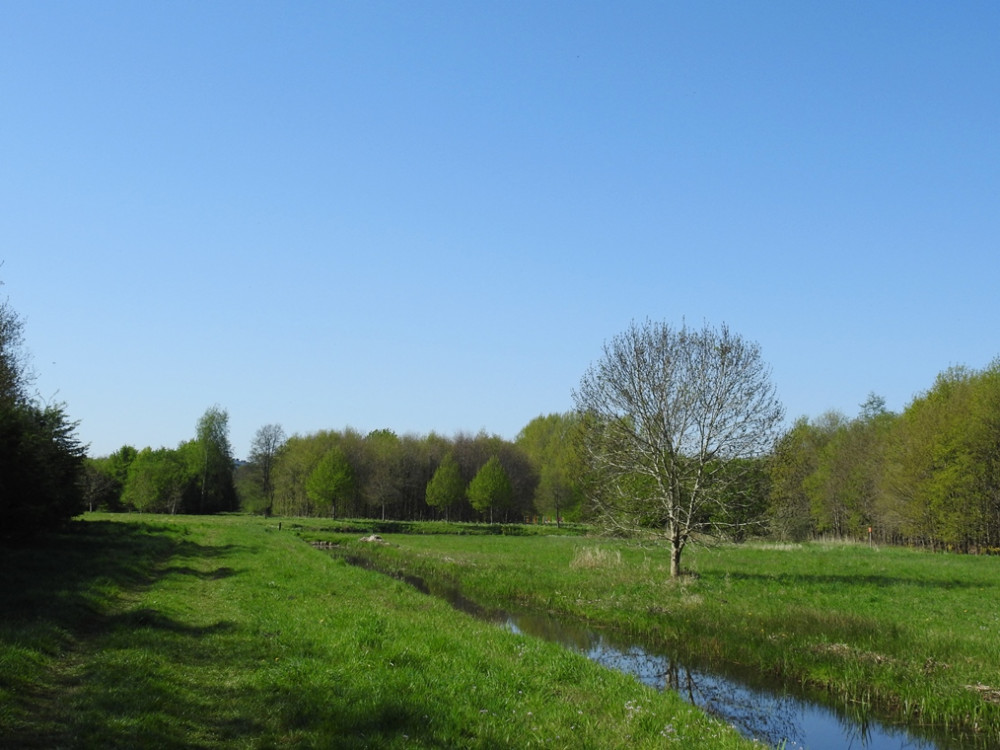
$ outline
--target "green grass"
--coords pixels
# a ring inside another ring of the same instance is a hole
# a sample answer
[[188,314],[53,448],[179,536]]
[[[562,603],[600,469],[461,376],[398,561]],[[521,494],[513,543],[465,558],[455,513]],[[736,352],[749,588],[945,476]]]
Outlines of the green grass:
[[691,662],[722,661],[801,685],[809,693],[850,707],[853,712],[976,735],[993,744],[1000,743],[1000,558],[932,554],[910,550],[835,544],[729,546],[689,549],[683,561],[692,575],[670,581],[668,550],[620,541],[568,538],[386,536],[387,546],[356,543],[356,538],[329,536],[351,551],[377,559],[379,566],[457,582],[471,599],[568,615],[660,643]]
[[[686,747],[735,748],[752,746],[728,727],[708,718],[672,694],[661,694],[555,646],[481,623],[386,576],[356,568],[306,544],[298,533],[315,533],[316,524],[257,519],[237,516],[204,518],[94,515],[34,547],[0,551],[0,748],[500,748],[547,747],[580,748]],[[448,537],[504,543],[509,537]],[[561,537],[521,537],[521,541],[557,539]]]
[[580,524],[514,524],[436,521],[409,521],[366,519],[338,519],[297,518],[284,521],[290,529],[298,531],[302,537],[322,539],[333,533],[373,533],[437,535],[507,536],[580,536],[589,532],[591,527]]

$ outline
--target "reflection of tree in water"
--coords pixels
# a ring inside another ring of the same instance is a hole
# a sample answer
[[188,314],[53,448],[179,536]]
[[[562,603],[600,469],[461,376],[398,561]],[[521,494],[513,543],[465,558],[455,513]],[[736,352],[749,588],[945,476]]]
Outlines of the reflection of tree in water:
[[754,738],[771,746],[782,746],[790,750],[805,748],[812,750],[852,748],[875,750],[886,748],[909,748],[913,750],[928,750],[937,746],[933,742],[916,738],[901,730],[892,730],[866,720],[858,720],[778,690],[758,690],[726,677],[688,668],[669,656],[654,654],[637,645],[619,646],[591,633],[589,639],[583,635],[576,638],[578,649],[598,664],[631,674],[645,684],[660,690],[673,690],[691,703],[731,725],[746,736]]
[[767,696],[683,667],[674,661],[666,660],[663,689],[669,688],[678,692],[690,702],[730,724],[746,735],[752,736],[773,746],[785,742],[788,748],[801,747],[806,735],[799,723],[798,701],[779,695]]
[[[773,746],[782,746],[790,750],[844,750],[903,750],[952,750],[987,747],[975,741],[945,739],[938,742],[915,737],[903,730],[889,729],[864,718],[822,706],[785,692],[777,685],[760,682],[761,687],[752,687],[747,683],[758,684],[757,679],[747,675],[745,680],[686,667],[675,659],[639,644],[620,642],[608,636],[545,614],[510,613],[501,609],[484,607],[464,597],[453,582],[428,580],[402,575],[403,580],[424,592],[446,600],[457,609],[501,625],[512,631],[554,642],[585,655],[601,665],[632,675],[645,684],[659,690],[673,690],[691,703],[731,725],[743,734]],[[346,558],[349,562],[373,569],[369,562]]]
[[602,639],[586,653],[591,659],[607,667],[632,674],[645,684],[660,690],[673,690],[691,703],[731,725],[744,734],[773,746],[786,742],[789,750],[799,746],[798,740],[805,734],[797,722],[797,701],[783,696],[765,696],[727,680],[714,677],[685,667],[670,657],[651,654],[640,647],[635,646],[619,648]]

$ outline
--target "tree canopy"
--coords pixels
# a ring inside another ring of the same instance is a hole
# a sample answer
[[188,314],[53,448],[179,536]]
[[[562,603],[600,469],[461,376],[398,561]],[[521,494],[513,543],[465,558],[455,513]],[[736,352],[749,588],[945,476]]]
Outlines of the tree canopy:
[[536,468],[538,477],[534,498],[535,511],[553,518],[559,525],[565,517],[576,519],[580,518],[583,493],[580,479],[583,469],[578,449],[581,433],[582,422],[577,413],[571,412],[563,414],[552,414],[536,417],[523,428],[516,438],[516,444],[528,457]]
[[655,530],[672,545],[671,576],[679,576],[681,553],[694,534],[717,525],[726,514],[717,512],[731,494],[730,487],[743,481],[750,464],[740,460],[759,457],[770,451],[784,414],[758,346],[729,331],[728,327],[693,329],[648,321],[633,325],[604,345],[603,357],[587,371],[573,397],[584,422],[583,450],[591,472],[590,499],[606,527],[619,531]]
[[43,403],[30,395],[31,374],[23,344],[23,323],[5,300],[0,305],[0,518],[3,522],[0,532],[0,538],[30,535],[69,519],[85,510],[81,480],[86,449],[75,436],[77,424],[69,419],[64,405]]
[[513,497],[513,488],[509,477],[498,457],[494,455],[488,459],[469,484],[467,488],[467,496],[472,506],[481,513],[489,511],[492,523],[494,510],[506,508],[510,503]]
[[447,519],[448,510],[463,498],[465,488],[465,484],[462,479],[460,467],[452,454],[448,453],[444,457],[426,486],[426,501],[429,506],[443,510]]
[[256,431],[252,441],[245,481],[242,485],[244,489],[243,504],[247,509],[258,510],[269,516],[273,511],[275,495],[274,476],[275,465],[287,439],[283,428],[278,424],[269,424],[261,427]]

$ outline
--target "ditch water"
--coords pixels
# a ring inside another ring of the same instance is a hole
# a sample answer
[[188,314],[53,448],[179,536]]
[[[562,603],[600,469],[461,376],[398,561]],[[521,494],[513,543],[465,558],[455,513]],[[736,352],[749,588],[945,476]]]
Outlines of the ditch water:
[[[795,750],[980,750],[985,746],[971,740],[885,724],[819,702],[776,682],[734,667],[685,664],[655,645],[596,631],[578,623],[544,614],[512,611],[484,606],[465,597],[454,585],[407,575],[396,576],[423,593],[444,599],[456,609],[514,632],[554,642],[586,656],[598,664],[633,676],[643,683],[658,690],[673,690],[695,706],[733,726],[744,735],[773,747]],[[366,559],[341,555],[350,564],[381,572]]]

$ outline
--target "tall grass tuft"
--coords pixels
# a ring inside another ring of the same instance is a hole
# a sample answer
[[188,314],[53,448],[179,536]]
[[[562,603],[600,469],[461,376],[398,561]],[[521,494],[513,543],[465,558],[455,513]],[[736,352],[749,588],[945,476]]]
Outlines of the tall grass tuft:
[[622,565],[621,550],[604,548],[596,546],[588,546],[579,548],[568,566],[573,569],[585,569],[590,570],[597,569],[614,568]]

